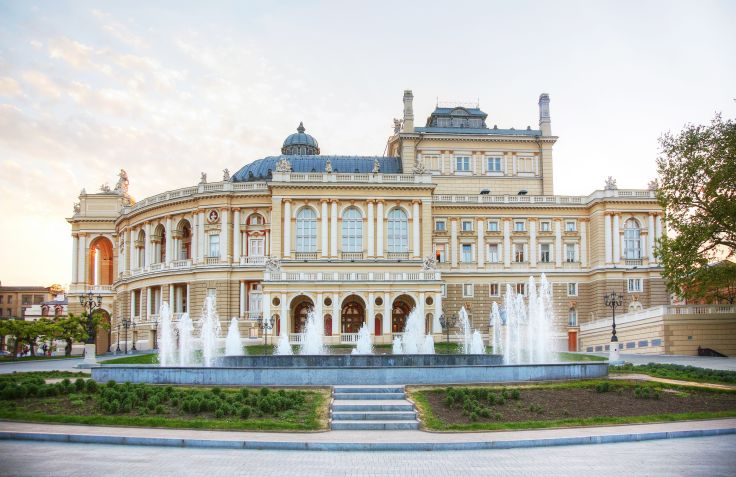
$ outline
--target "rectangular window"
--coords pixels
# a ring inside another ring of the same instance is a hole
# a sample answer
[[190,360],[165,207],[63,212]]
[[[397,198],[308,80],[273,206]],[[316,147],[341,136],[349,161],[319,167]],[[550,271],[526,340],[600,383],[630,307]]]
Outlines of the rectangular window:
[[524,232],[525,230],[525,222],[523,221],[515,221],[514,224],[514,231],[519,232]]
[[22,295],[22,305],[31,305],[31,295]]
[[530,157],[517,157],[517,171],[520,173],[527,174],[534,173],[534,158]]
[[566,262],[571,263],[576,261],[575,246],[575,244],[570,243],[566,243],[568,244],[565,244],[566,254]]
[[516,293],[522,295],[526,295],[526,284],[524,283],[517,283],[515,286]]
[[13,297],[14,296],[10,295],[7,298],[7,304],[12,304],[13,300],[12,301]]
[[551,223],[548,221],[542,221],[540,224],[540,230],[543,232],[550,232],[551,230]]
[[488,253],[488,262],[491,263],[498,263],[499,261],[499,244],[489,244]]
[[574,221],[566,221],[565,224],[565,231],[568,232],[572,232],[576,231],[576,222]]
[[462,221],[461,228],[462,231],[465,232],[469,232],[473,231],[473,221]]
[[567,295],[570,296],[577,296],[578,294],[578,284],[576,283],[568,283]]
[[435,257],[437,262],[442,263],[446,262],[446,244],[442,243],[444,244],[435,244],[435,253],[436,257]]
[[446,231],[446,222],[444,221],[436,221],[435,224],[435,231],[439,232],[443,232]]
[[441,284],[441,296],[444,298],[448,297],[447,296],[447,289],[446,284]]
[[468,263],[473,261],[472,250],[472,244],[462,244],[462,254],[461,261],[465,263]]
[[260,238],[258,239],[249,239],[249,256],[254,256],[259,257],[264,256],[265,252],[264,247],[264,240]]
[[436,173],[440,172],[441,168],[441,161],[439,156],[435,154],[422,154],[422,159],[423,163],[428,170]]
[[571,307],[569,310],[568,321],[568,326],[577,326],[577,312],[575,307]]
[[501,172],[502,170],[501,165],[502,167],[502,161],[501,157],[488,157],[487,160],[487,171],[490,172]]
[[632,293],[633,292],[642,292],[643,288],[642,279],[638,278],[630,278],[632,279],[628,279],[628,292]]
[[551,246],[550,244],[542,243],[544,244],[540,244],[540,262],[547,263],[549,263],[551,259]]
[[42,303],[44,300],[44,296],[40,295],[34,295],[33,302],[34,305],[38,305]]
[[455,156],[456,164],[456,172],[471,172],[471,158],[468,156]]
[[489,221],[488,224],[488,231],[491,232],[498,232],[499,230],[499,225],[498,221]]
[[499,284],[497,283],[491,283],[489,287],[489,296],[494,297],[500,296],[499,295]]
[[464,284],[463,287],[463,297],[473,297],[474,293],[474,285],[472,284]]
[[4,296],[0,296],[0,304],[4,304],[3,303]]
[[521,263],[525,261],[524,252],[524,244],[520,244],[516,243],[518,244],[514,244],[514,262],[519,263]]
[[219,234],[209,234],[208,253],[208,257],[219,257]]

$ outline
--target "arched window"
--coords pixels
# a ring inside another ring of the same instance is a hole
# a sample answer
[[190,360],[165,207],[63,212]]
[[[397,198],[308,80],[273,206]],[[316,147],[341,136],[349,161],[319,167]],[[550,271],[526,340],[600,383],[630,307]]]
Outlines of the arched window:
[[342,222],[342,252],[362,252],[362,216],[356,207],[347,208],[343,213]]
[[248,219],[248,224],[251,225],[263,225],[265,222],[263,217],[259,214],[251,214]]
[[626,221],[624,229],[624,254],[626,259],[641,259],[641,252],[640,229],[638,221],[632,218]]
[[389,212],[388,217],[388,252],[408,252],[408,221],[406,213],[402,209],[396,208]]
[[316,214],[314,210],[308,207],[304,207],[298,212],[296,222],[297,231],[296,238],[296,252],[316,252]]
[[568,319],[568,325],[571,326],[577,326],[577,311],[575,307],[571,307],[569,308]]

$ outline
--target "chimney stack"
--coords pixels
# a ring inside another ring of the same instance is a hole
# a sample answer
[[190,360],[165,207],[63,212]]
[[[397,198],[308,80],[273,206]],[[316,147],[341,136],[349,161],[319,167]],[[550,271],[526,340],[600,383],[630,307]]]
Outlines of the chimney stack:
[[405,90],[403,97],[404,108],[403,127],[403,132],[414,133],[414,129],[413,100],[413,95],[411,90]]
[[551,136],[551,122],[549,106],[550,99],[548,93],[542,93],[539,98],[539,126],[543,136]]

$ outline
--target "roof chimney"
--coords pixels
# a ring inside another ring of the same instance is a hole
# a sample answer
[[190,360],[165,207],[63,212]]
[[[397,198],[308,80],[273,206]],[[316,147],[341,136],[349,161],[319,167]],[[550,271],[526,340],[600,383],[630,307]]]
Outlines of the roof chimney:
[[414,126],[413,122],[414,118],[413,111],[413,95],[411,90],[405,90],[403,97],[404,108],[403,127],[403,132],[414,133]]
[[539,98],[539,126],[543,136],[551,136],[551,121],[549,107],[549,103],[550,101],[548,93],[542,93]]

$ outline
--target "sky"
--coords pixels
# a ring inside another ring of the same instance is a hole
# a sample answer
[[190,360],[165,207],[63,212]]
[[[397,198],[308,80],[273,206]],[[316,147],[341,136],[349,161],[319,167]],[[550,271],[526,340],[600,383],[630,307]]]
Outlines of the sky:
[[717,111],[729,118],[736,117],[736,1],[480,1],[476,2],[218,1],[127,1],[123,2],[0,0],[0,280],[3,285],[67,285],[71,278],[72,242],[68,218],[82,188],[96,192],[103,183],[114,186],[121,167],[129,173],[131,194],[137,199],[198,183],[201,170],[215,181],[226,167],[232,172],[260,157],[278,154],[283,140],[301,122],[319,141],[322,154],[381,155],[392,130],[392,119],[401,117],[403,89],[413,89],[415,122],[422,123],[438,101],[479,102],[489,124],[504,128],[538,127],[538,94],[549,93],[553,135],[560,136],[554,150],[554,190],[559,195],[586,195],[602,187],[607,175],[617,179],[619,188],[644,188],[656,175],[657,140],[665,131],[678,131],[687,123],[708,123]]

